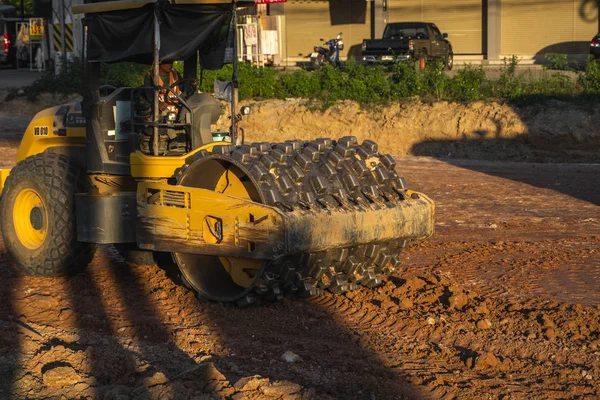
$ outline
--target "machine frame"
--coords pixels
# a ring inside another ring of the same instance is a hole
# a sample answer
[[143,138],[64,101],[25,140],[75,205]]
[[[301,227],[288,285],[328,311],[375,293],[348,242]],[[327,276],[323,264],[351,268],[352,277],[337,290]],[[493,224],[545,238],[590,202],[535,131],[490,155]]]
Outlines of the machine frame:
[[[151,44],[144,35],[131,38],[138,41],[115,59],[110,54],[120,48],[96,48],[95,58],[85,60],[83,100],[42,111],[35,116],[24,135],[14,170],[0,169],[0,223],[7,248],[20,268],[31,275],[64,275],[83,269],[93,256],[96,244],[122,245],[146,255],[161,252],[171,253],[187,285],[212,300],[248,303],[261,296],[280,298],[286,293],[317,294],[326,289],[337,293],[363,286],[374,287],[400,263],[399,253],[411,240],[424,240],[434,233],[434,203],[427,196],[408,190],[405,180],[397,175],[394,158],[380,153],[377,144],[367,139],[361,145],[353,135],[334,140],[324,138],[311,141],[294,140],[281,143],[230,143],[206,141],[180,154],[158,155],[160,129],[170,125],[158,119],[158,91],[158,67],[163,49],[170,47],[158,20],[158,13],[198,6],[222,16],[220,21],[235,21],[236,8],[255,2],[230,0],[124,0],[76,6],[73,11],[91,18],[87,37],[94,35],[93,16],[115,16],[136,9],[154,20]],[[144,125],[152,128],[153,154],[142,153],[127,137],[119,139],[118,101],[133,101],[132,88],[120,88],[100,98],[100,52],[109,52],[108,61],[138,60],[152,61],[154,81],[153,115]],[[210,38],[181,53],[171,40],[170,52],[184,58],[184,80],[197,76],[197,55],[212,54],[221,43],[219,33],[225,22],[221,22],[203,37]],[[234,34],[232,63],[231,134],[235,137],[238,128],[237,101],[237,48]],[[183,107],[191,108],[184,98],[178,97]],[[163,58],[172,62],[173,55]]]

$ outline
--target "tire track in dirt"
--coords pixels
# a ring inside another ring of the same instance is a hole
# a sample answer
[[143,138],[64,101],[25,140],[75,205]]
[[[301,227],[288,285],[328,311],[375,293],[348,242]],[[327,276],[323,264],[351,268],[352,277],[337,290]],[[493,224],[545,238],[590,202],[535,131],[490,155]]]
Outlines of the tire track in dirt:
[[[455,395],[457,389],[468,390],[470,396],[505,395],[510,392],[530,398],[539,396],[539,390],[564,392],[568,388],[569,392],[592,396],[596,393],[590,384],[575,373],[560,375],[564,369],[583,373],[580,366],[594,364],[597,369],[597,360],[585,351],[571,349],[578,357],[557,358],[554,353],[564,352],[564,341],[568,341],[569,334],[548,333],[552,340],[542,337],[538,344],[531,337],[540,324],[537,318],[529,318],[529,311],[512,313],[513,318],[507,321],[505,309],[519,306],[510,301],[490,300],[464,289],[453,279],[424,273],[416,276],[406,272],[399,277],[392,278],[379,292],[357,291],[344,296],[326,295],[313,299],[311,303],[332,315],[334,319],[356,333],[362,345],[382,355],[384,364],[401,371],[410,383],[426,386],[434,396]],[[542,321],[559,321],[568,314],[567,307],[548,307],[539,302],[534,309],[545,309]],[[568,316],[561,325],[572,326],[581,316],[576,313]],[[465,297],[466,302],[461,309],[455,308],[456,303],[451,300],[453,296]],[[511,329],[504,329],[508,326],[520,326],[523,337]],[[596,320],[599,316],[597,310],[590,310]],[[490,321],[488,326],[481,326],[481,320]],[[403,299],[394,296],[403,294]],[[562,380],[555,379],[558,374]]]
[[[434,269],[448,273],[469,287],[495,297],[505,296],[512,297],[534,297],[590,305],[600,304],[600,239],[595,237],[583,237],[575,239],[555,240],[548,239],[538,242],[511,242],[495,241],[491,243],[471,242],[450,243],[440,244],[435,242],[422,244],[418,250],[407,250],[407,256],[412,260],[418,259],[421,253],[429,253],[439,247],[446,250],[445,254],[439,256],[432,264]],[[418,270],[428,269],[423,267]]]

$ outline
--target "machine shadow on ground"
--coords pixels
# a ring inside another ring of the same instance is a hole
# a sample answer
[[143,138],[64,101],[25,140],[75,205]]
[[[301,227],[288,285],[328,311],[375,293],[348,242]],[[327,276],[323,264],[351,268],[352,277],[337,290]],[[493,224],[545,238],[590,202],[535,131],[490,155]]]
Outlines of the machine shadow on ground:
[[[325,395],[335,398],[422,398],[419,389],[403,380],[399,370],[386,367],[378,357],[359,342],[357,333],[333,320],[332,316],[309,301],[294,299],[259,304],[243,308],[196,299],[181,283],[177,266],[162,259],[162,266],[139,266],[126,263],[112,246],[101,246],[87,270],[70,278],[31,278],[14,271],[12,262],[4,251],[0,255],[2,282],[0,292],[3,300],[0,309],[0,322],[2,330],[0,357],[0,398],[17,398],[25,393],[23,376],[35,373],[27,370],[30,354],[24,354],[23,349],[31,346],[31,339],[17,325],[36,317],[24,303],[29,293],[39,289],[38,283],[52,289],[52,297],[58,299],[59,314],[70,315],[66,321],[47,321],[40,317],[42,323],[74,333],[79,338],[75,341],[43,332],[36,344],[35,357],[61,346],[74,353],[85,355],[86,371],[79,371],[83,381],[91,386],[86,393],[96,398],[113,398],[120,395],[127,395],[137,399],[162,398],[186,399],[192,394],[217,392],[223,388],[207,386],[195,371],[201,358],[213,363],[232,385],[241,378],[259,375],[272,381],[286,381],[313,390],[317,397]],[[80,367],[67,358],[54,360],[42,366],[42,372],[57,366]],[[288,363],[281,358],[284,351],[291,351],[303,357],[300,363]],[[31,399],[45,392],[28,392]],[[53,394],[61,393],[61,388],[51,388]]]
[[[201,299],[194,299],[187,303],[183,324],[191,326],[210,325],[217,346],[223,350],[210,359],[232,384],[242,378],[256,375],[274,381],[286,381],[314,390],[317,397],[325,395],[335,398],[422,398],[419,389],[404,380],[399,372],[384,366],[378,355],[364,347],[358,340],[358,335],[349,328],[335,321],[332,316],[310,301],[291,297],[278,301],[264,300],[260,303],[242,308],[231,304],[221,304]],[[177,266],[163,257],[159,266],[176,286],[184,288]],[[297,363],[289,363],[281,358],[286,351],[291,351],[303,359]],[[121,280],[127,281],[125,269],[118,269]]]
[[12,385],[17,373],[19,359],[20,339],[20,335],[17,329],[15,319],[19,317],[14,305],[14,289],[19,287],[20,279],[16,272],[7,267],[10,263],[9,258],[4,250],[0,254],[0,261],[2,277],[2,283],[0,286],[0,327],[4,333],[0,338],[0,398],[9,398],[12,392]]
[[[116,263],[108,257],[105,248],[96,253],[101,268],[107,268],[106,281],[98,282],[88,271],[68,279],[72,306],[77,318],[79,331],[103,331],[100,347],[90,343],[85,343],[92,346],[91,357],[92,374],[98,381],[98,392],[102,393],[102,385],[118,385],[133,386],[135,395],[140,398],[152,398],[151,393],[147,392],[148,388],[144,385],[143,378],[149,379],[157,372],[162,372],[169,381],[179,372],[172,365],[192,367],[195,363],[193,359],[171,343],[171,335],[156,307],[147,301],[147,293],[143,288],[143,284],[132,272],[128,265]],[[119,335],[115,328],[117,326],[129,336],[136,339],[137,347],[135,352],[123,347],[123,341],[117,341]],[[182,387],[174,385],[171,389],[172,398],[184,398],[187,392]],[[118,303],[108,302],[109,305],[115,305],[117,309],[103,307],[107,302],[107,294],[114,299],[119,299]],[[141,359],[149,365],[142,374],[139,367]]]

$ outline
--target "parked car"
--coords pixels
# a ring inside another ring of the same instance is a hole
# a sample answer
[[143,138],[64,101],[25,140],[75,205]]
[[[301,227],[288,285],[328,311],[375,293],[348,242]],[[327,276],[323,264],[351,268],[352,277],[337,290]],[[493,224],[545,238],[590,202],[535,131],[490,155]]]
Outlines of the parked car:
[[402,60],[415,60],[419,69],[424,70],[428,61],[443,60],[445,66],[449,71],[453,66],[453,49],[446,33],[442,33],[434,23],[418,22],[399,22],[387,24],[382,39],[363,40],[362,49],[362,61],[367,64],[387,64]]
[[596,60],[600,60],[600,33],[599,33],[591,40],[590,45],[590,54],[593,55]]

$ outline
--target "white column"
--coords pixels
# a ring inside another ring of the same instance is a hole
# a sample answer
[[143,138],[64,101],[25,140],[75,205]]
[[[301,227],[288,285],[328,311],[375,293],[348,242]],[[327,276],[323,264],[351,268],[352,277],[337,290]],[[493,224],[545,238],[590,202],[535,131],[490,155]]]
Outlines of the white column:
[[487,2],[487,60],[493,61],[500,59],[501,51],[501,36],[502,32],[501,17],[501,0],[482,0]]

